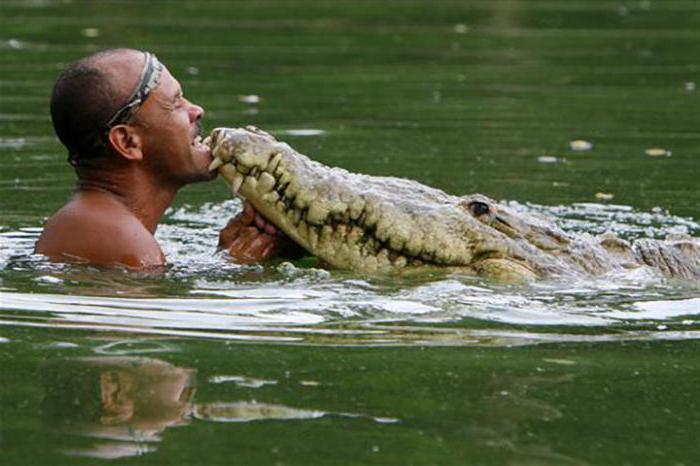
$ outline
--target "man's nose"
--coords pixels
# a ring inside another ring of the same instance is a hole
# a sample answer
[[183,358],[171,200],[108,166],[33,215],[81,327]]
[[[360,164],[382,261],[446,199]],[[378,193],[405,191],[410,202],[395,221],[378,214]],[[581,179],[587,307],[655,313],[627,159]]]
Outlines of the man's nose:
[[201,106],[194,104],[190,102],[190,107],[189,112],[190,120],[193,122],[200,120],[204,115],[204,110]]

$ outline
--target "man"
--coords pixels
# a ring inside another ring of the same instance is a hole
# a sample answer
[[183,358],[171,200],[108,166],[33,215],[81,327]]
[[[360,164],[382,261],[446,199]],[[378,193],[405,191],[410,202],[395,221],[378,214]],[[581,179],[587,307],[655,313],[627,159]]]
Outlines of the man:
[[[57,136],[67,149],[78,178],[75,193],[65,206],[48,220],[36,245],[36,251],[56,261],[80,262],[106,266],[123,266],[139,269],[165,265],[165,257],[154,237],[157,224],[181,187],[192,182],[212,180],[217,174],[207,171],[212,158],[209,149],[201,143],[200,123],[205,111],[184,97],[179,83],[153,54],[129,49],[115,49],[97,53],[70,65],[56,81],[51,99],[51,116]],[[219,246],[227,250],[234,259],[248,263],[270,258],[291,242],[246,204],[243,212],[229,222],[221,233]]]

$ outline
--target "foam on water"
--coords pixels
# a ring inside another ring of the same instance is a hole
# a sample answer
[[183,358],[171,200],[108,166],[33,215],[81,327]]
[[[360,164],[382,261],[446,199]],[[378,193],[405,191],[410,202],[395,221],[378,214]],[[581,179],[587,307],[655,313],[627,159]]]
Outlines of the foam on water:
[[[627,274],[582,280],[543,281],[521,285],[497,283],[469,276],[440,274],[418,277],[361,277],[350,272],[321,270],[307,261],[246,266],[233,263],[215,250],[219,229],[242,208],[238,200],[169,210],[157,236],[171,264],[164,273],[142,273],[49,263],[31,252],[40,228],[0,232],[0,268],[3,272],[0,305],[0,325],[60,326],[81,329],[295,344],[335,344],[370,345],[403,344],[476,345],[527,344],[554,341],[592,341],[699,338],[700,308],[697,285],[670,282],[641,269]],[[511,208],[555,217],[567,229],[596,234],[611,229],[626,237],[662,237],[672,232],[697,235],[700,225],[690,219],[675,217],[658,209],[642,213],[626,206],[586,204],[548,207],[510,202]]]

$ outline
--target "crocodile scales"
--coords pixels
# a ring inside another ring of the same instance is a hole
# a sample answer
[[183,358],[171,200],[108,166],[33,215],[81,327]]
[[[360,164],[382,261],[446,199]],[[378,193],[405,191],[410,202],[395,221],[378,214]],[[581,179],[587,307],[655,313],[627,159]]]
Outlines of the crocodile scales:
[[408,179],[364,175],[326,166],[310,159],[263,131],[253,127],[240,128],[216,128],[205,141],[211,147],[214,160],[210,168],[218,170],[236,194],[250,202],[260,213],[302,247],[335,267],[370,273],[384,273],[411,268],[441,267],[501,279],[531,279],[548,277],[597,275],[643,267],[651,267],[667,277],[688,280],[700,280],[700,239],[684,236],[664,240],[644,239],[628,242],[609,233],[595,237],[564,232],[550,219],[540,215],[519,213],[482,195],[455,196]]

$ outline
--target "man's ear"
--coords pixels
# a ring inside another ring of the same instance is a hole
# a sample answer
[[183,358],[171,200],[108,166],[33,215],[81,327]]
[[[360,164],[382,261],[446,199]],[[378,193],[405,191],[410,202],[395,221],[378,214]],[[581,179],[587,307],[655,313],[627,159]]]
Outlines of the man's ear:
[[111,128],[108,134],[108,138],[113,149],[117,155],[121,156],[130,161],[140,161],[143,159],[142,142],[141,136],[138,130],[132,126],[123,124],[117,125]]

